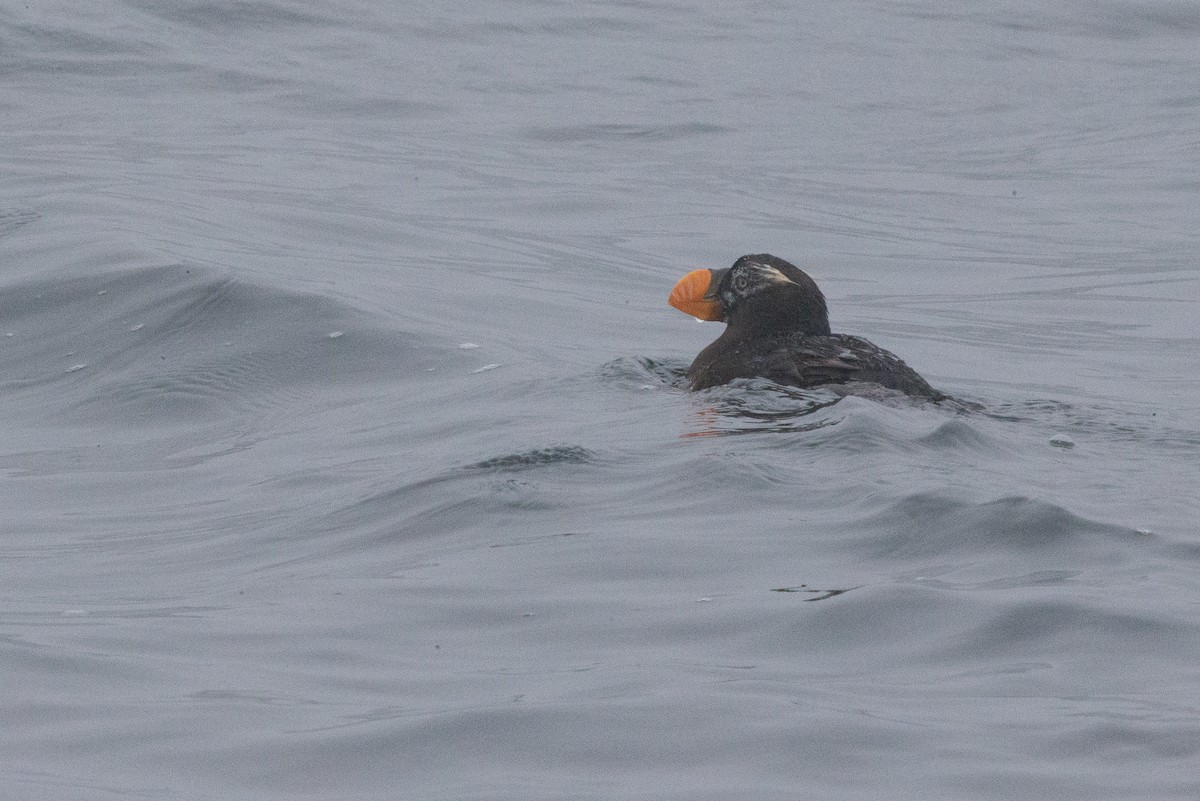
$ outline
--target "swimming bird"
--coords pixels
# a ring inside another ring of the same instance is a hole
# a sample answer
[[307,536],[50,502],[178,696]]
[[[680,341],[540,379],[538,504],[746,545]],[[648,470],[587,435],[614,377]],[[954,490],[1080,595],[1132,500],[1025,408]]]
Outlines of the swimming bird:
[[693,390],[722,385],[738,378],[764,377],[780,384],[804,388],[841,384],[842,391],[858,389],[857,384],[881,386],[916,397],[938,401],[948,397],[930,386],[918,373],[894,354],[860,337],[831,333],[825,298],[811,277],[791,263],[769,254],[743,255],[730,268],[693,270],[677,282],[668,299],[672,306],[699,319],[726,322],[726,330],[697,356],[686,373]]

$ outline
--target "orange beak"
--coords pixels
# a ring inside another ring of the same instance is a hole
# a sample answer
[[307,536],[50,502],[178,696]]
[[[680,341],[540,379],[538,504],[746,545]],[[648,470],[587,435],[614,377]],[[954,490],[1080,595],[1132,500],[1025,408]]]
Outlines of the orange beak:
[[683,312],[704,321],[722,321],[724,317],[721,303],[716,297],[716,284],[712,270],[700,269],[687,273],[674,287],[668,299],[669,304]]

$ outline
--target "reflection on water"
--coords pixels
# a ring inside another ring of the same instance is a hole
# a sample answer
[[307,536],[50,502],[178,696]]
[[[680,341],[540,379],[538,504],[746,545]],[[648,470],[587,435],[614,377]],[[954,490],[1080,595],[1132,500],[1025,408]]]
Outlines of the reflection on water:
[[775,432],[780,433],[812,431],[835,424],[840,420],[835,415],[818,415],[834,406],[843,398],[825,389],[805,390],[782,386],[769,381],[757,380],[736,381],[733,385],[702,391],[694,400],[687,431],[681,435],[687,438]]

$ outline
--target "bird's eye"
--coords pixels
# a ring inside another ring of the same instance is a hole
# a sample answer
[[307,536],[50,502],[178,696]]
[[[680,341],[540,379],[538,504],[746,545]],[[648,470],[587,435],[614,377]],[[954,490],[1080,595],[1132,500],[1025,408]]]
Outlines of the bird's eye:
[[738,273],[733,278],[732,282],[734,290],[740,293],[744,292],[749,287],[749,278],[743,273]]

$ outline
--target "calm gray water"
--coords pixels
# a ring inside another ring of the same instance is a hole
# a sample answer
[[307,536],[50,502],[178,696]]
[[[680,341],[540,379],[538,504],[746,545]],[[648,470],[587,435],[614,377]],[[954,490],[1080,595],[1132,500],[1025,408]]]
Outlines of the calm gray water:
[[[16,799],[1031,799],[1193,799],[1200,795],[1200,201],[1200,5],[1188,2],[856,2],[836,4],[511,0],[471,4],[33,0],[0,8],[0,670],[0,796]],[[871,337],[965,403],[935,407],[789,391],[761,382],[689,394],[680,373],[717,331],[666,307],[667,291],[685,271],[766,250],[805,266],[829,296],[835,330]]]

